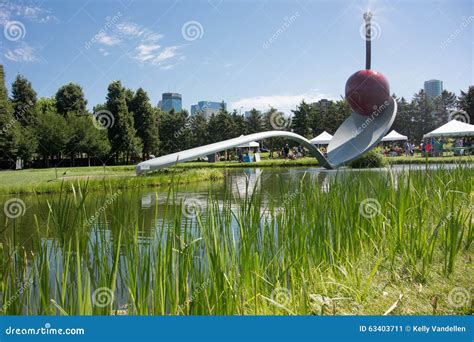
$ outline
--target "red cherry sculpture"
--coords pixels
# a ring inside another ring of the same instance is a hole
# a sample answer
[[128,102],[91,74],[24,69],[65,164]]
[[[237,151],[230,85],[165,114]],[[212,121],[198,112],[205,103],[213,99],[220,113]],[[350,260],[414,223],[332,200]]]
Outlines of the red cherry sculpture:
[[390,88],[387,80],[381,73],[368,69],[364,70],[361,70],[351,75],[346,84],[345,89],[345,96],[350,106],[353,111],[362,115],[369,116],[371,115],[384,105],[385,102],[389,100],[390,96]]
[[345,89],[345,95],[348,102],[353,111],[362,115],[369,116],[375,113],[377,113],[384,108],[385,102],[389,100],[390,96],[390,90],[388,81],[381,73],[371,70],[371,22],[372,14],[370,11],[365,13],[364,12],[366,45],[366,66],[365,70],[361,70],[351,75],[346,84]]

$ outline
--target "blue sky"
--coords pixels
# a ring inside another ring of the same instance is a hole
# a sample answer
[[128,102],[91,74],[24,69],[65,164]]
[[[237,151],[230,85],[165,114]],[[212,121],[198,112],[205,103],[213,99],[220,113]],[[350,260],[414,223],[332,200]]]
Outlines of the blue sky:
[[142,85],[155,105],[161,97],[161,93],[169,91],[182,93],[184,109],[200,100],[226,101],[231,108],[246,110],[255,107],[264,110],[271,105],[285,111],[292,109],[303,98],[310,102],[323,98],[337,99],[343,94],[346,80],[353,72],[364,68],[365,44],[361,36],[362,13],[369,8],[374,12],[374,31],[372,68],[383,73],[389,80],[392,92],[409,98],[422,87],[424,81],[432,78],[444,80],[444,88],[456,92],[473,84],[473,45],[474,13],[472,1],[306,1],[300,0],[236,1],[205,0],[189,1],[143,1],[139,0],[103,1],[0,1],[0,23],[3,29],[0,60],[5,67],[8,88],[18,72],[25,75],[32,83],[39,96],[52,96],[61,85],[72,81],[82,85],[90,107],[105,101],[107,86],[112,80],[121,80],[125,87],[136,89]]

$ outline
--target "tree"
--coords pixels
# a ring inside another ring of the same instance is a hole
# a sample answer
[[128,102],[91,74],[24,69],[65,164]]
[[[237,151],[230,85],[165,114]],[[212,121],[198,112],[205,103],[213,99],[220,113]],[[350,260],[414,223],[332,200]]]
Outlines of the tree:
[[140,140],[136,135],[136,130],[134,126],[134,119],[132,114],[128,110],[125,94],[125,90],[120,81],[113,81],[108,87],[107,102],[106,106],[113,118],[113,124],[108,129],[108,134],[112,149],[111,150],[113,155],[118,159],[122,154],[125,159],[125,162],[128,163],[131,156],[137,156],[141,151],[142,145]]
[[186,111],[174,112],[174,108],[168,112],[161,112],[159,129],[161,137],[160,154],[167,154],[187,149],[190,143],[190,134],[187,122],[188,116]]
[[0,65],[0,159],[5,160],[9,160],[14,163],[16,159],[18,140],[18,135],[16,132],[16,120],[12,117],[13,109],[8,99],[6,86],[5,85],[4,72],[3,65]]
[[456,109],[457,102],[457,98],[455,94],[444,89],[440,96],[433,99],[433,104],[435,111],[435,119],[436,125],[444,124],[449,121],[449,116],[450,112]]
[[469,86],[467,92],[465,92],[461,90],[461,93],[458,99],[458,104],[459,108],[465,111],[469,116],[469,122],[474,125],[474,86]]
[[86,110],[87,101],[85,99],[84,94],[82,88],[77,84],[73,83],[69,83],[59,88],[55,96],[57,112],[65,117],[67,116],[67,113],[72,112],[78,115],[84,114]]
[[249,134],[261,132],[263,131],[263,127],[264,125],[261,113],[254,108],[250,111],[250,115],[246,117],[246,133]]
[[310,137],[310,120],[311,106],[303,100],[302,101],[296,110],[292,110],[293,114],[292,124],[291,126],[294,132],[304,137]]
[[211,115],[209,120],[207,129],[208,133],[209,143],[217,142],[225,140],[236,137],[236,127],[234,121],[232,117],[225,109],[221,109],[216,115]]
[[70,130],[65,118],[54,110],[47,109],[45,112],[39,112],[35,129],[38,140],[38,152],[43,158],[45,168],[49,166],[49,159],[56,155],[59,159],[65,151],[70,138]]
[[413,138],[418,141],[422,139],[424,133],[428,132],[435,128],[435,124],[433,118],[434,109],[433,106],[432,101],[429,100],[426,94],[422,88],[418,93],[414,94],[413,98],[411,102],[411,106],[413,110],[413,118],[412,123],[414,127]]
[[143,153],[147,160],[150,154],[157,154],[159,145],[158,118],[158,112],[152,106],[146,92],[140,87],[130,101],[129,109],[134,117],[134,124],[138,135],[142,141],[143,145]]
[[203,112],[200,111],[189,119],[189,126],[191,133],[192,138],[191,139],[191,147],[196,147],[204,145],[208,142],[207,120]]
[[232,121],[233,119],[233,124],[235,131],[235,136],[238,136],[246,134],[246,124],[245,117],[241,114],[236,111],[238,110],[234,110],[231,115]]
[[12,94],[11,101],[13,109],[13,114],[15,119],[23,126],[34,125],[34,121],[36,118],[36,111],[37,95],[33,88],[31,84],[26,78],[21,75],[18,75],[12,85]]

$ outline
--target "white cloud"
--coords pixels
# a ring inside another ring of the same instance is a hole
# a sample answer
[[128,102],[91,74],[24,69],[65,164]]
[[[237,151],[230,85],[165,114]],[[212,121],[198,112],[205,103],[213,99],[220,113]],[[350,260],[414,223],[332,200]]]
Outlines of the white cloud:
[[179,54],[177,52],[178,46],[169,46],[171,47],[167,47],[162,51],[154,58],[153,62],[157,63],[161,63],[168,60],[173,58]]
[[240,99],[231,103],[231,107],[235,109],[240,109],[242,106],[245,110],[249,110],[253,108],[264,111],[268,110],[271,106],[286,113],[291,113],[302,100],[304,100],[308,103],[316,102],[323,98],[334,99],[334,97],[326,94],[320,93],[316,90],[312,90],[303,94],[285,95],[279,95],[259,96]]
[[22,44],[18,47],[13,49],[6,49],[4,56],[8,59],[15,62],[35,62],[39,60],[36,56],[34,48],[25,43],[20,43]]
[[102,48],[99,48],[99,52],[104,56],[108,56],[109,54],[109,53],[106,49]]
[[104,45],[111,46],[119,44],[121,41],[118,37],[112,36],[104,32],[100,32],[100,33],[96,35],[97,42]]
[[160,45],[156,44],[140,44],[140,45],[136,47],[135,52],[136,50],[136,53],[134,57],[135,58],[141,62],[144,62],[152,60],[155,58],[156,51],[160,49],[161,47]]
[[14,18],[22,18],[33,22],[40,23],[46,23],[52,21],[58,21],[58,19],[47,10],[35,5],[25,4],[17,4],[12,2],[4,1],[0,3],[0,24],[4,24]]

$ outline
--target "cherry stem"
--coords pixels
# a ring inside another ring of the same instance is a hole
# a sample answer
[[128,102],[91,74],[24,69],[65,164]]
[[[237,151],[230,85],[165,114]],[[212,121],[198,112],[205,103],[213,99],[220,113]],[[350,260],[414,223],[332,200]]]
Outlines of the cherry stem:
[[368,12],[364,13],[365,26],[366,48],[366,68],[368,71],[371,67],[371,22],[372,14],[371,12]]

